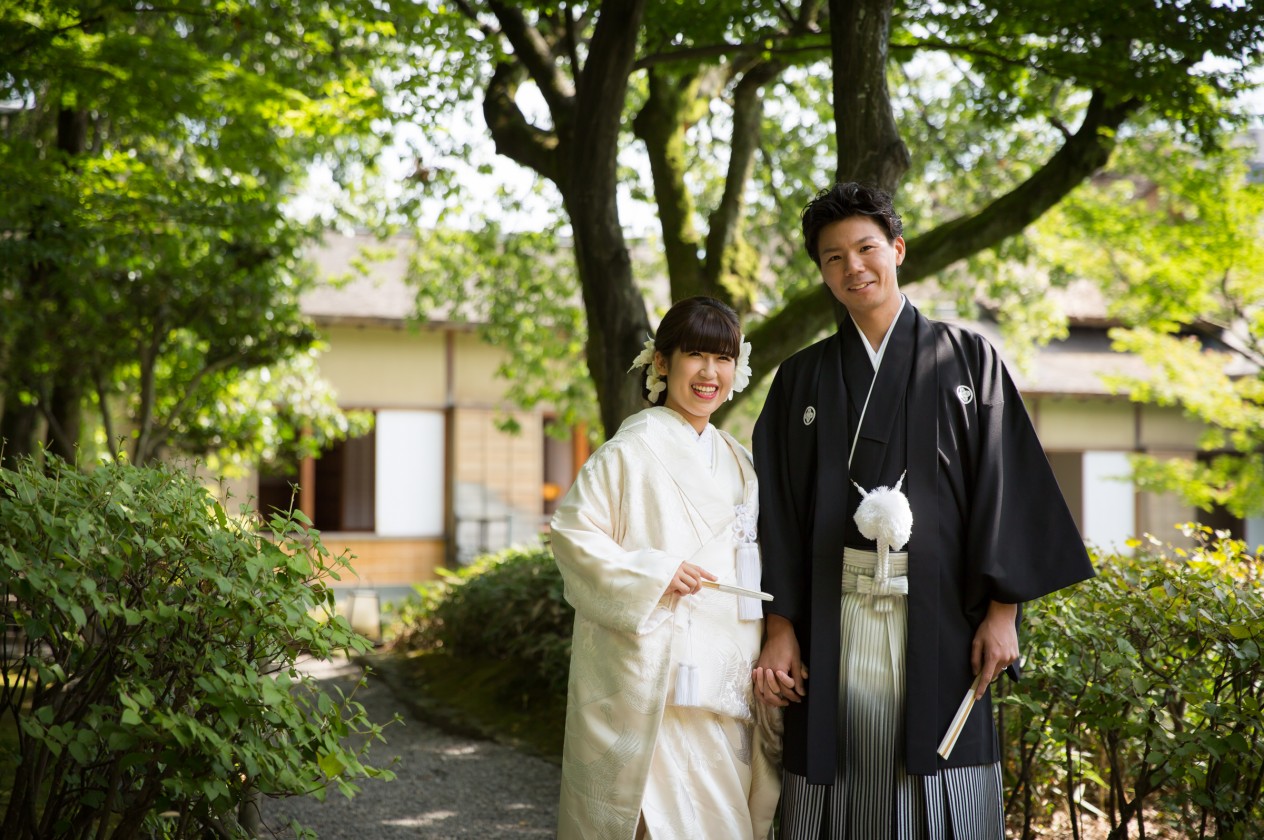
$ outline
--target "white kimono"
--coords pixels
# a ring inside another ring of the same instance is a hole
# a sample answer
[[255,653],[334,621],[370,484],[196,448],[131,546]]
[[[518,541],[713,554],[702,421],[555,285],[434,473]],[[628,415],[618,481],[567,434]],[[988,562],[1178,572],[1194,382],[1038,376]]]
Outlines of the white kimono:
[[[750,455],[726,433],[712,430],[713,448],[710,468],[698,453],[698,434],[677,412],[658,406],[628,417],[615,436],[592,455],[552,519],[552,547],[565,581],[565,595],[576,611],[569,683],[558,836],[562,838],[633,840],[642,816],[650,838],[726,838],[760,840],[768,835],[779,794],[779,720],[752,698],[751,670],[760,650],[762,620],[739,620],[738,597],[706,588],[691,597],[663,594],[682,560],[701,565],[724,582],[736,582],[737,504],[753,517],[758,496]],[[700,698],[698,706],[675,706],[675,685],[680,662],[698,664]]]

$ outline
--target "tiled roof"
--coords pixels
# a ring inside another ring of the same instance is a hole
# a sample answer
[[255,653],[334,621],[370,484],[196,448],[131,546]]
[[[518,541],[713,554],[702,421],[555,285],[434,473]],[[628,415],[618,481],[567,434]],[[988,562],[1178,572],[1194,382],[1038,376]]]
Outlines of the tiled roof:
[[[416,309],[415,292],[405,281],[408,268],[407,249],[411,241],[406,238],[382,242],[370,235],[353,236],[329,234],[305,256],[315,264],[321,282],[303,295],[301,303],[304,313],[321,323],[372,323],[399,325],[413,317]],[[365,259],[365,251],[379,258]]]

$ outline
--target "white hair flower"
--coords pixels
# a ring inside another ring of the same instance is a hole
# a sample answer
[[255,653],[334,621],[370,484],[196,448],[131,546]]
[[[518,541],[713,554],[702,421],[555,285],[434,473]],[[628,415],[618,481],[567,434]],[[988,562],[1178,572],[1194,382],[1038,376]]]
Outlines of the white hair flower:
[[[634,359],[628,370],[629,374],[638,367],[645,366],[645,386],[650,403],[654,403],[658,395],[666,389],[667,384],[661,377],[654,364],[655,346],[653,337],[644,342],[643,349]],[[743,334],[740,338],[740,351],[735,366],[733,384],[727,399],[732,400],[734,394],[745,389],[749,383],[752,373],[749,362],[751,346]]]
[[629,373],[638,367],[644,366],[646,371],[645,380],[645,387],[648,393],[648,398],[651,403],[656,402],[657,396],[666,389],[667,385],[661,378],[654,364],[655,346],[653,338],[649,338],[644,343],[642,351],[636,356],[628,370]]
[[740,338],[740,352],[735,367],[733,385],[727,399],[732,400],[734,394],[745,389],[749,383],[752,373],[749,363],[751,344],[745,341],[745,337],[743,334]]

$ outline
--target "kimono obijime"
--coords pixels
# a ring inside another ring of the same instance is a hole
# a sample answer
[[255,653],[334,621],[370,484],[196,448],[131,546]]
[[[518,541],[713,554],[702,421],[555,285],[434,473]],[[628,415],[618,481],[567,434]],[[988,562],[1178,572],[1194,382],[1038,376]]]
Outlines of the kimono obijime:
[[[660,406],[635,414],[588,460],[551,522],[553,550],[564,579],[566,598],[576,611],[568,694],[558,837],[592,840],[636,837],[640,820],[654,839],[717,837],[760,840],[768,835],[779,794],[777,717],[753,699],[751,670],[761,648],[762,618],[746,604],[748,618],[739,618],[739,597],[709,589],[690,596],[663,595],[681,561],[692,561],[717,575],[721,583],[737,583],[737,545],[753,540],[758,501],[757,483],[748,453],[728,435],[709,426],[701,436],[676,412]],[[695,669],[697,703],[679,705],[677,677],[685,666]]]
[[[973,678],[969,648],[991,601],[1021,604],[1093,575],[1083,544],[1013,382],[990,344],[960,327],[927,320],[906,300],[884,343],[879,365],[850,319],[836,333],[782,363],[754,433],[754,448],[761,489],[760,539],[764,561],[763,588],[776,598],[766,609],[792,621],[809,674],[806,699],[785,709],[783,837],[883,838],[1001,837],[998,745],[989,694],[976,705],[948,761],[935,752]],[[895,486],[900,478],[912,510],[911,539],[903,552],[890,555],[900,594],[877,597],[864,593],[875,572],[875,546],[860,535],[852,518],[864,489]]]

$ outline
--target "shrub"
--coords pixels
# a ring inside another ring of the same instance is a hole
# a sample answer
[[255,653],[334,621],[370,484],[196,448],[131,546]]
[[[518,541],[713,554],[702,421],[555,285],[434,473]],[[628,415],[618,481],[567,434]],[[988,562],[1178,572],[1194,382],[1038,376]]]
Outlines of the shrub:
[[323,580],[348,566],[344,557],[333,558],[300,515],[274,516],[262,535],[253,532],[254,518],[232,519],[191,476],[175,468],[105,465],[85,474],[49,456],[44,472],[27,463],[17,471],[0,471],[0,593],[8,607],[0,713],[17,723],[19,760],[1,833],[12,840],[38,837],[241,836],[252,796],[309,793],[335,785],[349,795],[359,777],[390,775],[361,763],[364,747],[344,747],[346,735],[380,737],[359,703],[329,696],[294,667],[302,650],[323,657],[341,649],[366,650],[369,645],[333,614],[333,595]]
[[396,643],[405,648],[440,649],[462,657],[514,660],[524,665],[524,681],[538,683],[540,690],[564,693],[568,674],[574,611],[564,600],[562,580],[549,548],[514,548],[481,558],[461,571],[440,570],[441,579],[416,586],[415,597],[397,606],[401,629]]
[[1259,799],[1264,781],[1264,599],[1261,558],[1250,556],[1243,544],[1199,529],[1200,545],[1191,553],[1147,544],[1133,557],[1097,557],[1098,578],[1043,600],[1028,612],[1024,645],[1031,670],[1002,703],[1005,718],[1011,816],[1020,820],[1025,838],[1053,807],[1066,808],[1073,822],[1085,807],[1106,813],[1113,837],[1127,837],[1130,822],[1146,837],[1146,819],[1193,837],[1247,838],[1264,836],[1264,806]]

